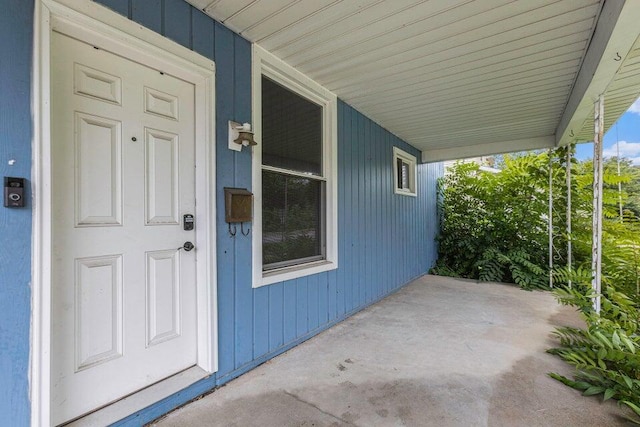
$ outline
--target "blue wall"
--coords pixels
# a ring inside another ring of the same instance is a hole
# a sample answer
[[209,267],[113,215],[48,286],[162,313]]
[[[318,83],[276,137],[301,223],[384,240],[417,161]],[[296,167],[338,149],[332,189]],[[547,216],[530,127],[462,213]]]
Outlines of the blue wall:
[[[0,235],[2,239],[0,246],[0,425],[27,426],[30,420],[28,394],[29,348],[31,253],[31,211],[30,207],[19,209],[7,209],[0,206]],[[17,0],[4,0],[0,17],[0,154],[0,176],[13,176],[31,178],[31,151],[32,135],[31,112],[31,73],[33,1]],[[9,165],[10,159],[15,161],[13,166]]]
[[[435,180],[442,172],[441,165],[418,165],[418,198],[393,194],[392,147],[397,146],[418,156],[419,152],[340,100],[338,107],[339,270],[254,289],[251,285],[251,236],[228,237],[223,208],[217,211],[219,349],[219,373],[118,423],[122,425],[137,425],[155,418],[204,392],[233,378],[312,336],[377,300],[426,272],[435,260],[436,206]],[[251,156],[249,151],[235,152],[227,148],[227,121],[251,122],[251,44],[182,0],[97,0],[102,4],[216,62],[217,206],[224,206],[222,188],[228,186],[251,188]],[[0,311],[0,419],[10,425],[28,424],[27,378],[29,335],[29,272],[31,219],[29,210],[7,211],[0,212],[0,228],[17,242],[17,248],[4,244],[0,250],[1,272]],[[32,5],[26,0],[4,0],[10,4],[0,18],[0,44],[9,49],[11,62],[0,62],[0,125],[2,171],[6,169],[6,155],[19,159],[18,165],[11,168],[13,174],[30,174],[30,147],[29,82],[31,45]],[[20,256],[19,273],[9,272],[8,253]]]

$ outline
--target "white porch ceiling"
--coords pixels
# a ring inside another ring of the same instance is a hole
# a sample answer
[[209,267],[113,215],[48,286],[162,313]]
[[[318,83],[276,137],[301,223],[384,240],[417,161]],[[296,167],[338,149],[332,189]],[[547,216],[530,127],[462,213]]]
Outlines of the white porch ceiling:
[[[330,90],[360,111],[422,151],[424,161],[430,161],[553,146],[587,134],[590,96],[618,87],[611,84],[623,62],[628,72],[626,78],[621,71],[618,82],[620,96],[610,101],[611,110],[605,116],[616,119],[634,100],[640,90],[640,57],[626,57],[640,33],[640,25],[627,23],[619,24],[620,18],[640,11],[637,0],[540,0],[187,0],[191,3],[249,40],[258,44]],[[623,60],[608,59],[613,48]],[[597,22],[601,35],[594,37]],[[599,68],[605,60],[608,66]],[[591,82],[594,75],[600,80]]]
[[[640,97],[640,38],[638,38],[632,49],[622,63],[612,82],[609,85],[604,95],[605,103],[605,129],[609,129],[634,101]],[[577,135],[578,141],[592,141],[594,136],[593,115],[591,115],[585,121]]]

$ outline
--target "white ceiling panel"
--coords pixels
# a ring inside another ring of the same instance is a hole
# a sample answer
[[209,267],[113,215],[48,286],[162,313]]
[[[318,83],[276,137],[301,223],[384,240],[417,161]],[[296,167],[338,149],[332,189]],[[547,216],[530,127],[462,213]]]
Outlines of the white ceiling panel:
[[[223,22],[232,29],[236,29],[239,33],[248,38],[246,32],[253,28],[279,16],[285,15],[288,10],[296,3],[289,0],[270,0],[266,1],[255,1],[247,2],[243,1],[237,2],[241,4],[248,3],[245,7],[238,9],[236,3],[230,1],[227,3],[233,3],[233,8],[234,12],[226,17]],[[215,6],[211,9],[205,10],[215,12]],[[292,16],[291,20],[296,20]]]
[[[213,1],[209,0],[204,2],[209,4],[199,7],[207,13],[211,15],[215,15],[220,22],[224,22],[241,14],[257,2],[256,0],[223,0]],[[204,1],[200,0],[199,5]]]
[[[373,2],[369,0],[352,0],[348,1],[339,1],[321,10],[317,10],[309,14],[303,19],[291,23],[277,31],[267,34],[256,41],[267,49],[274,51],[289,47],[293,50],[303,48],[304,44],[313,42],[314,38],[321,35],[326,37],[328,27],[338,28],[342,31],[353,26],[356,19],[362,20],[363,15],[374,9],[387,0],[378,0]],[[400,8],[415,4],[418,0],[399,0],[396,7]]]
[[[193,4],[241,35],[261,46],[330,90],[354,107],[425,153],[433,153],[435,159],[533,147],[537,144],[550,145],[550,141],[567,142],[567,125],[576,128],[581,123],[581,138],[589,126],[585,113],[585,96],[606,88],[610,121],[630,105],[638,94],[640,86],[640,50],[629,51],[640,31],[628,16],[640,13],[637,1],[610,0],[606,6],[603,0],[218,0],[188,0]],[[623,64],[598,68],[612,49],[622,50]],[[585,81],[584,73],[599,77],[597,82]],[[594,35],[597,21],[600,29],[596,39]]]

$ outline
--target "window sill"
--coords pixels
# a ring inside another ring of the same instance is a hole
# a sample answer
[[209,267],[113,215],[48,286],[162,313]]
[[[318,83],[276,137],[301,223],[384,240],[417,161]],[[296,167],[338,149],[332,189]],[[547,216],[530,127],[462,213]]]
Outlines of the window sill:
[[397,189],[395,190],[395,194],[406,196],[417,197],[417,193],[416,192],[404,191]]
[[253,283],[253,288],[257,288],[263,286],[281,282],[332,270],[337,269],[337,262],[325,260],[321,260],[304,264],[282,268],[262,273],[262,277],[258,278],[257,282]]

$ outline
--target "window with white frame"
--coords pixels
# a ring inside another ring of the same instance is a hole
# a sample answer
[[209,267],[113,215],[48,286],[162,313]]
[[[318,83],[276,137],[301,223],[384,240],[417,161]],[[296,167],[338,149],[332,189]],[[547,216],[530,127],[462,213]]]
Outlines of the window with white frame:
[[417,167],[417,162],[416,157],[396,147],[393,147],[393,158],[394,180],[394,185],[395,193],[404,195],[415,196],[417,195],[417,181],[416,177]]
[[331,93],[259,47],[254,46],[253,94],[254,124],[258,144],[254,152],[254,191],[256,203],[254,211],[254,287],[337,268],[337,233],[336,124],[336,97]]

